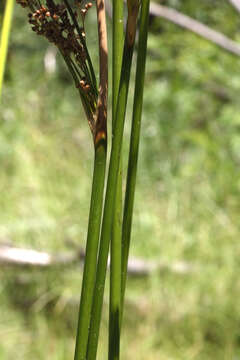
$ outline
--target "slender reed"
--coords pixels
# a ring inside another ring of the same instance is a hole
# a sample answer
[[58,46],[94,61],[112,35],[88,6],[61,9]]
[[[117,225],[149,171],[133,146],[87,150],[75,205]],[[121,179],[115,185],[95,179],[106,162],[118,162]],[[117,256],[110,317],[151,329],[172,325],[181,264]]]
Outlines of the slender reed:
[[96,360],[98,340],[102,309],[104,288],[106,275],[108,254],[113,220],[113,214],[115,202],[115,196],[116,192],[122,144],[124,124],[128,92],[131,66],[132,62],[132,58],[136,32],[139,4],[139,0],[128,0],[128,16],[124,50],[118,98],[116,112],[116,117],[114,129],[114,136],[112,144],[108,177],[105,201],[99,253],[93,303],[88,345],[87,360]]
[[[110,291],[109,314],[109,345],[108,356],[109,360],[119,359],[120,349],[120,317],[121,309],[120,311],[121,303],[121,277],[122,267],[121,263],[122,235],[121,231],[122,227],[122,162],[120,162],[117,184],[117,189],[113,222],[112,227],[110,266]],[[115,0],[113,3],[113,23],[112,46],[112,126],[113,138],[114,136],[114,129],[116,117],[116,111],[119,87],[121,71],[122,57],[124,40],[123,33],[123,0]]]
[[91,203],[89,217],[87,241],[82,286],[77,333],[76,340],[75,354],[74,359],[76,360],[85,359],[88,339],[88,330],[90,322],[91,309],[93,296],[94,284],[96,272],[97,254],[102,211],[102,207],[104,184],[106,160],[106,139],[103,137],[97,142],[95,150],[94,169],[92,187]]
[[14,0],[7,0],[6,3],[4,11],[3,24],[1,29],[0,50],[0,101],[1,99],[3,82],[5,69],[7,55],[9,39],[11,24],[14,7]]
[[86,254],[83,277],[79,314],[78,328],[76,337],[75,360],[82,360],[86,359],[87,346],[88,340],[88,331],[90,324],[91,309],[93,300],[94,285],[96,274],[98,245],[101,221],[105,173],[106,162],[107,138],[107,95],[108,73],[107,60],[108,62],[107,49],[107,37],[105,13],[104,4],[104,0],[96,0],[97,10],[98,25],[99,41],[99,56],[100,82],[99,95],[96,115],[95,150],[95,165],[93,178],[91,207],[89,217],[88,236],[87,241]]
[[[136,181],[139,145],[141,124],[143,97],[146,57],[149,13],[149,0],[142,1],[140,20],[140,25],[138,45],[137,67],[136,71],[135,86],[132,123],[128,165],[128,169],[127,178],[123,220],[122,241],[123,246],[122,255],[122,304],[121,308],[123,313],[124,298],[126,285],[128,259],[130,242],[133,211]],[[122,313],[121,315],[121,321],[122,319]]]

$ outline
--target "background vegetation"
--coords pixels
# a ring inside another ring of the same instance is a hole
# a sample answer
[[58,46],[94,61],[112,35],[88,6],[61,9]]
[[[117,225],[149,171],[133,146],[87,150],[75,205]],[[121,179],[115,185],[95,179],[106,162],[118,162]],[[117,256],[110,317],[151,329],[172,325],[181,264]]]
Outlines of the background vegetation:
[[[141,147],[135,209],[131,255],[171,264],[182,261],[192,264],[195,271],[183,275],[167,272],[157,273],[148,278],[130,279],[127,286],[123,336],[122,359],[153,360],[207,359],[234,360],[240,358],[240,309],[238,300],[240,293],[240,244],[239,240],[240,184],[239,175],[240,155],[240,108],[238,96],[240,89],[240,58],[223,51],[214,45],[162,19],[151,18],[150,28]],[[62,60],[57,56],[56,71],[51,74],[46,71],[44,59],[50,50],[46,41],[32,33],[21,9],[15,8],[5,85],[0,112],[0,210],[0,241],[54,253],[69,250],[71,241],[81,246],[85,244],[91,181],[93,152],[90,133],[77,95]],[[2,269],[0,276],[0,300],[1,304],[0,327],[0,359],[45,359],[50,353],[53,360],[73,359],[81,275],[79,266],[49,271]],[[225,0],[203,0],[199,2],[192,0],[171,0],[163,2],[239,41],[240,14]],[[97,65],[95,50],[97,46],[94,10],[88,20],[88,45]],[[100,359],[107,353],[107,307],[104,313],[105,319],[101,334]],[[125,135],[129,137],[130,125],[128,120]],[[130,95],[129,110],[132,107]]]

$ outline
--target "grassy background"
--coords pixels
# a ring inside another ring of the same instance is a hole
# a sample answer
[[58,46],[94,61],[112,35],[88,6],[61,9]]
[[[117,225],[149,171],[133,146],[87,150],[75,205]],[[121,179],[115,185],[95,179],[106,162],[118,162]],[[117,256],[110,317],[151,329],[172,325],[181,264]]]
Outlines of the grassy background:
[[[151,20],[150,30],[141,149],[132,242],[131,255],[171,264],[182,260],[195,265],[195,272],[185,275],[177,275],[167,271],[144,279],[130,279],[128,283],[122,345],[122,359],[153,360],[207,359],[234,360],[240,359],[240,317],[239,294],[240,246],[239,237],[240,183],[239,179],[240,147],[239,124],[240,59],[224,52],[211,44],[162,20]],[[15,245],[53,252],[69,251],[69,240],[84,247],[90,196],[93,152],[90,132],[71,80],[59,56],[55,73],[51,75],[46,73],[43,60],[49,45],[31,32],[25,20],[24,12],[18,7],[15,12],[4,92],[0,113],[0,241],[10,241]],[[0,276],[0,359],[72,359],[73,355],[82,268],[72,267],[64,270],[37,271],[2,269]],[[194,0],[174,1],[165,2],[238,40],[239,17],[226,1],[203,0],[198,6]],[[88,20],[90,50],[97,66],[95,21],[94,10]],[[108,310],[106,305],[104,310],[99,359],[106,359]],[[126,140],[131,129],[129,115],[126,128]],[[130,115],[133,93],[133,85],[130,90],[129,109]],[[128,150],[125,144],[124,153]]]

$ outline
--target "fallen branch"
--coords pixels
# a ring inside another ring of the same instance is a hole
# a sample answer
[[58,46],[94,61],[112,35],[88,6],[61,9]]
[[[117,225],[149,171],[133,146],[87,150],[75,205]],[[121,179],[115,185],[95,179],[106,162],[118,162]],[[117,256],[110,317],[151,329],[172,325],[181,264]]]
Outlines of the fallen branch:
[[212,42],[216,44],[222,48],[236,55],[240,56],[240,45],[236,42],[230,39],[221,33],[212,29],[205,25],[171,8],[157,4],[152,2],[150,7],[150,11],[151,15],[164,18],[186,29],[191,31]]
[[83,252],[81,251],[74,253],[65,253],[56,255],[52,255],[46,252],[39,251],[31,249],[21,248],[5,245],[0,245],[0,266],[8,265],[7,266],[32,267],[36,267],[45,268],[54,266],[58,266],[74,264],[79,262],[83,262],[85,256]]
[[[73,252],[64,252],[66,253],[52,255],[46,252],[38,251],[32,249],[20,248],[15,247],[4,244],[0,246],[0,266],[9,266],[23,268],[35,268],[46,269],[57,266],[69,266],[79,264],[83,264],[85,256],[84,252],[81,250]],[[172,264],[152,262],[130,257],[128,264],[128,274],[131,276],[148,276],[156,272],[169,271],[178,274],[185,274],[193,272],[194,270],[192,265],[184,262],[179,262]]]

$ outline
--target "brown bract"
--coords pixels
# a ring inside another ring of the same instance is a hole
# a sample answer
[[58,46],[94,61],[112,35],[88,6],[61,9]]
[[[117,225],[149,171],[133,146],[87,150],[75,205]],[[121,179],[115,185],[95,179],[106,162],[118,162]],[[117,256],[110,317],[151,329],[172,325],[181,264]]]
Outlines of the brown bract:
[[137,19],[139,10],[140,2],[139,0],[128,0],[127,2],[128,12],[127,31],[127,38],[128,46],[133,46],[135,39],[137,24]]
[[105,12],[105,7],[104,0],[96,0],[97,9],[98,25],[99,49],[99,69],[100,75],[99,94],[95,119],[96,119],[96,126],[95,137],[94,141],[96,147],[101,140],[107,141],[107,109],[108,87],[108,57],[107,36],[107,32]]

